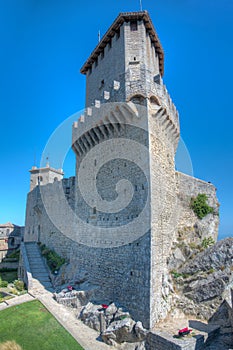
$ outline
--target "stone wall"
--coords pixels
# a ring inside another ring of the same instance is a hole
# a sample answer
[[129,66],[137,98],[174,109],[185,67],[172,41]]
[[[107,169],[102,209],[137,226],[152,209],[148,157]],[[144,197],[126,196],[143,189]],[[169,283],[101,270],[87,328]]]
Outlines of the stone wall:
[[146,349],[151,350],[200,350],[204,348],[204,336],[202,335],[198,335],[194,337],[187,339],[176,339],[170,334],[163,332],[158,332],[160,331],[156,332],[150,332],[147,338],[147,344]]
[[[125,101],[124,78],[125,65],[124,38],[124,24],[120,29],[119,35],[115,34],[111,42],[111,48],[109,44],[103,49],[103,54],[99,54],[96,62],[92,64],[92,69],[87,72],[86,79],[86,107],[91,107],[95,104],[95,100],[101,101],[101,103],[106,101],[104,98],[104,91],[108,91],[110,93],[110,97],[109,101],[113,102],[118,101]],[[115,91],[114,87],[114,80],[120,82],[120,89]]]
[[[210,183],[200,180],[179,172],[176,172],[176,177],[178,193],[178,204],[177,209],[179,213],[178,231],[178,237],[180,241],[184,240],[188,243],[193,243],[200,244],[205,237],[213,237],[214,240],[217,240],[218,233],[219,217],[219,204],[216,195],[216,189],[214,185]],[[213,214],[209,214],[201,220],[198,218],[190,207],[191,198],[196,197],[199,193],[201,194],[203,193],[207,195],[208,201],[209,206],[213,207],[214,211]]]

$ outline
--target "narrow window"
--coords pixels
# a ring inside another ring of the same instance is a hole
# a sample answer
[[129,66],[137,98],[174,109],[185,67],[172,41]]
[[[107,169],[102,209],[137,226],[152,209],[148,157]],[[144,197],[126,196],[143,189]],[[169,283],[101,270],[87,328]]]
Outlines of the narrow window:
[[96,214],[96,207],[93,207],[93,214]]
[[105,58],[104,57],[104,49],[101,54],[101,59]]
[[138,28],[137,21],[131,21],[130,24],[130,30],[133,31],[137,31]]
[[98,65],[98,56],[95,62],[95,67],[99,66]]
[[112,46],[112,40],[111,38],[108,44],[108,49],[110,50]]
[[90,66],[89,71],[89,76],[92,72],[92,66]]

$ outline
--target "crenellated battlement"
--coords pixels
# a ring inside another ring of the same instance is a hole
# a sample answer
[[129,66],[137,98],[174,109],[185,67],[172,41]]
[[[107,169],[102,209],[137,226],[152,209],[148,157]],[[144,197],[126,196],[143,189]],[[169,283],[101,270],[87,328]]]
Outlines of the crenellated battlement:
[[74,122],[73,126],[72,141],[72,148],[79,157],[85,154],[93,147],[103,141],[110,138],[119,136],[119,135],[126,125],[136,126],[143,129],[147,128],[147,123],[145,111],[142,106],[137,106],[131,102],[125,103],[114,103],[104,104],[97,108],[95,107],[86,109],[84,114],[81,115],[78,121]]

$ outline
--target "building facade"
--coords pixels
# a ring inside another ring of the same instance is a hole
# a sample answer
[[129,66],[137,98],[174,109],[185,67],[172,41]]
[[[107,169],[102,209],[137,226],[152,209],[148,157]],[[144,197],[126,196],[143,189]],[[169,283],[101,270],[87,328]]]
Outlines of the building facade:
[[9,254],[16,250],[20,248],[20,246],[24,233],[24,227],[18,226],[9,222],[5,224],[0,224],[0,262]]

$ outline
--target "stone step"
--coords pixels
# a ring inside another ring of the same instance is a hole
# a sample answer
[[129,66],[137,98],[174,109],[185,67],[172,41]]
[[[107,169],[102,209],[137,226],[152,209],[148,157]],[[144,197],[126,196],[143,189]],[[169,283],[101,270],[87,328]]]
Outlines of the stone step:
[[45,265],[43,261],[36,261],[30,260],[32,261],[29,260],[30,265],[35,267],[38,266],[44,266],[45,268]]
[[39,280],[43,278],[44,279],[48,279],[46,280],[50,281],[50,279],[48,275],[47,274],[39,273],[32,273],[33,278],[35,278],[39,279]]
[[32,258],[38,258],[39,259],[40,258],[41,260],[41,255],[38,253],[28,253],[27,255],[29,259]]

